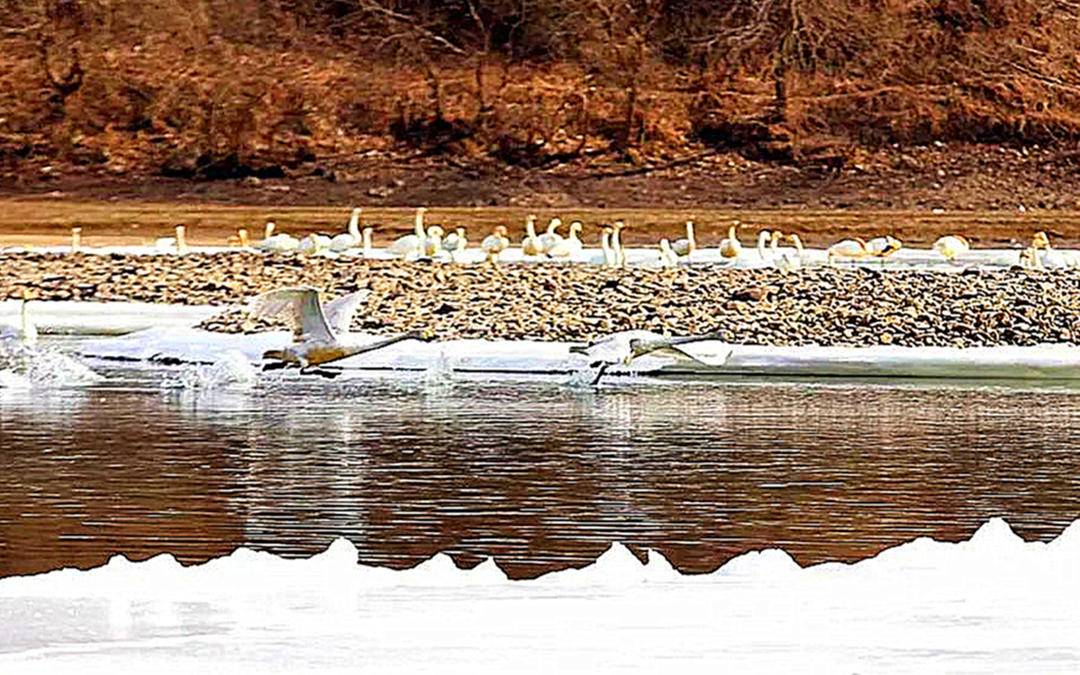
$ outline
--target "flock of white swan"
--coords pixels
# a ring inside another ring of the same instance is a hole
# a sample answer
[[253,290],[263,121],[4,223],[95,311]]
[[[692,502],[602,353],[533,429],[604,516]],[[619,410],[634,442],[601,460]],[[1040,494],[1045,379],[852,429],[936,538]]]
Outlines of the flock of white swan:
[[[412,233],[398,238],[380,249],[373,245],[374,226],[361,227],[363,209],[353,209],[345,231],[337,234],[310,234],[299,238],[278,229],[274,222],[266,223],[261,240],[251,240],[247,229],[240,229],[230,241],[231,246],[254,251],[329,257],[354,257],[464,263],[559,261],[621,267],[629,265],[672,267],[693,263],[719,263],[742,268],[776,268],[788,271],[808,266],[876,262],[883,266],[892,261],[912,265],[980,263],[1030,269],[1080,269],[1080,252],[1054,248],[1046,232],[1037,232],[1025,248],[1012,250],[973,249],[967,238],[955,233],[938,238],[929,249],[906,249],[896,237],[885,235],[866,240],[856,237],[845,239],[823,249],[806,249],[798,234],[764,230],[756,234],[756,245],[746,245],[740,237],[743,226],[736,220],[729,225],[726,236],[714,246],[699,245],[693,221],[686,222],[684,236],[674,240],[660,239],[655,247],[629,248],[623,246],[623,232],[629,226],[621,220],[599,225],[599,247],[586,246],[581,236],[586,226],[579,219],[566,224],[558,217],[552,218],[541,232],[535,215],[526,216],[522,240],[512,241],[504,224],[496,227],[474,247],[464,227],[457,227],[448,233],[440,224],[425,224],[426,208],[416,209]],[[154,251],[188,253],[185,226],[176,226],[176,236],[157,240]],[[81,228],[72,229],[72,250],[82,249]]]

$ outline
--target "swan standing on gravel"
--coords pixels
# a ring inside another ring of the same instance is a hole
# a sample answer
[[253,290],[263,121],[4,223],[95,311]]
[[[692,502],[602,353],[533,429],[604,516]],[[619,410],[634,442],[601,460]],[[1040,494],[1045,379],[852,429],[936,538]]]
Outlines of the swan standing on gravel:
[[624,221],[618,220],[614,222],[611,242],[616,266],[621,268],[626,266],[626,255],[622,244],[621,231],[627,227]]
[[297,249],[300,253],[304,253],[310,255],[318,254],[328,250],[332,241],[330,237],[324,234],[318,233],[306,235],[300,242]]
[[611,238],[613,234],[613,229],[609,226],[604,226],[602,230],[600,241],[601,254],[599,258],[595,257],[589,262],[591,262],[611,267],[616,265],[616,258],[615,253],[611,245]]
[[256,319],[284,319],[292,325],[293,344],[283,349],[266,351],[262,358],[273,361],[264,370],[280,369],[295,366],[304,374],[316,374],[333,377],[340,373],[323,370],[321,366],[355,355],[375,351],[406,340],[429,340],[433,337],[429,333],[416,331],[368,343],[352,343],[349,339],[350,324],[361,303],[368,299],[370,291],[364,290],[349,294],[323,305],[319,298],[319,291],[311,287],[293,287],[268,292],[255,297],[249,304],[248,313]]
[[772,238],[772,233],[767,230],[763,230],[759,232],[756,249],[760,259],[763,264],[767,264],[771,262],[768,249],[766,247],[770,245]]
[[843,240],[830,246],[827,250],[827,263],[832,266],[837,258],[863,259],[871,256],[866,243],[863,239],[857,237],[852,239]]
[[156,240],[155,245],[156,249],[174,249],[179,254],[186,254],[188,250],[186,239],[186,229],[184,225],[177,225],[175,228],[175,237],[165,238],[160,238]]
[[254,248],[263,251],[272,253],[289,252],[295,251],[299,246],[299,241],[287,233],[283,233],[275,234],[275,223],[269,220],[264,227],[264,239],[256,244]]
[[411,255],[415,255],[423,252],[424,243],[426,239],[426,233],[424,227],[424,216],[426,212],[426,208],[418,207],[414,219],[414,233],[400,237],[393,242],[388,248],[388,252],[399,257],[405,257]]
[[583,245],[578,235],[581,231],[584,225],[579,221],[574,221],[570,224],[568,236],[564,239],[562,239],[546,253],[551,258],[566,259],[570,259],[580,254],[583,249]]
[[729,226],[727,237],[721,241],[719,251],[722,258],[735,262],[740,257],[743,248],[741,243],[737,236],[736,232],[738,225],[737,221]]
[[932,248],[947,261],[951,263],[957,258],[967,253],[970,249],[970,245],[966,238],[958,235],[948,235],[940,238],[935,241]]
[[659,245],[660,256],[659,261],[661,267],[668,268],[674,268],[678,266],[679,262],[679,257],[672,248],[668,240],[665,238],[660,240]]
[[[1067,252],[1052,248],[1048,235],[1044,232],[1040,231],[1033,236],[1030,249],[1040,268],[1061,269],[1069,269],[1080,266],[1080,256],[1075,252]],[[1040,256],[1039,250],[1044,251]]]
[[536,216],[530,214],[526,219],[526,235],[521,244],[521,248],[523,256],[537,256],[542,254],[543,250],[536,233],[535,226]]
[[507,234],[507,227],[500,225],[495,228],[492,234],[484,238],[481,243],[481,248],[484,252],[487,260],[493,264],[497,264],[500,254],[509,247],[510,243]]
[[776,267],[785,271],[794,271],[801,268],[804,251],[804,248],[800,238],[797,234],[791,234],[786,237],[794,246],[794,248],[780,247],[778,245],[781,239],[785,238],[780,231],[773,231],[771,238],[771,252],[773,263]]
[[563,237],[557,232],[558,228],[562,226],[562,220],[556,217],[551,219],[547,228],[546,232],[539,237],[539,244],[542,253],[547,254],[558,246],[563,242]]
[[455,231],[446,236],[442,242],[442,246],[443,250],[450,254],[453,259],[457,259],[458,254],[462,253],[467,249],[468,243],[466,235],[466,231],[464,227],[457,227]]
[[350,249],[356,248],[362,246],[363,236],[359,228],[362,212],[362,208],[353,208],[346,232],[335,236],[330,241],[329,250],[338,253],[344,252]]
[[869,256],[885,259],[902,249],[902,243],[897,239],[887,234],[886,236],[873,238],[866,242],[866,249]]
[[694,221],[688,220],[685,225],[686,233],[686,237],[678,239],[671,245],[672,250],[680,257],[685,257],[689,256],[696,250],[697,246],[694,229]]

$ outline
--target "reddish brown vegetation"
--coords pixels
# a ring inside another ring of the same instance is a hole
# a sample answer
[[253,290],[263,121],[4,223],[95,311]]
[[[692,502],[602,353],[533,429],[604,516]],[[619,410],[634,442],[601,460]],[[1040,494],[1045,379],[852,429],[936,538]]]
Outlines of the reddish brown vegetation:
[[757,159],[839,166],[861,147],[953,141],[1074,146],[1080,137],[1080,6],[1073,0],[627,0],[266,0],[0,0],[0,170],[11,177],[36,160],[88,166],[101,171],[204,177],[272,176],[300,170],[344,173],[368,157],[401,151],[441,153],[450,161],[504,163],[534,167],[605,153],[632,162],[689,155],[711,147],[732,148]]

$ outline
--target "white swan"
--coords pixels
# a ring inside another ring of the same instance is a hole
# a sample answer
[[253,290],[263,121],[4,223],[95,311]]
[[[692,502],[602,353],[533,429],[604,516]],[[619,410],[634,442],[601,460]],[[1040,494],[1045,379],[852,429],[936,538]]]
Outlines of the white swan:
[[579,221],[574,221],[570,224],[568,236],[565,239],[561,238],[559,242],[546,253],[550,258],[569,259],[580,254],[583,249],[583,245],[578,235],[581,231],[584,225]]
[[78,251],[81,247],[81,241],[82,227],[71,227],[71,251],[74,252]]
[[679,257],[672,248],[669,241],[665,238],[660,240],[659,244],[660,256],[659,262],[661,267],[670,268],[678,267],[679,261]]
[[492,234],[484,238],[481,243],[481,249],[483,250],[488,261],[492,263],[497,263],[500,255],[504,251],[509,247],[510,243],[507,234],[507,227],[500,225],[495,228]]
[[563,237],[557,232],[558,228],[562,226],[562,220],[556,217],[551,219],[545,233],[538,238],[541,252],[547,254],[562,243]]
[[866,242],[866,250],[869,256],[885,259],[902,249],[902,243],[897,239],[887,234],[886,236],[873,238]]
[[299,252],[311,255],[321,253],[328,250],[332,241],[330,237],[323,234],[316,233],[314,234],[309,234],[300,241],[297,249]]
[[263,358],[274,362],[263,367],[268,370],[297,366],[304,373],[313,373],[331,377],[335,375],[318,367],[352,356],[373,351],[406,340],[431,340],[432,334],[425,332],[411,332],[385,339],[363,343],[350,341],[349,326],[360,305],[370,296],[370,291],[364,290],[349,294],[323,305],[319,298],[319,291],[311,287],[291,287],[268,292],[253,298],[248,306],[248,313],[255,318],[272,320],[283,319],[291,324],[294,344],[282,349],[265,351]]
[[536,218],[533,214],[526,217],[526,235],[521,244],[521,248],[523,256],[537,256],[543,254],[543,249],[536,234],[535,226]]
[[373,235],[373,227],[369,226],[363,229],[361,235],[361,249],[363,256],[367,257],[372,255],[373,250],[373,243],[372,239]]
[[164,238],[160,238],[155,241],[155,248],[162,250],[168,250],[173,249],[179,254],[186,254],[188,250],[186,239],[186,229],[184,225],[177,225],[175,228],[175,237]]
[[863,239],[857,237],[852,239],[843,240],[830,246],[827,250],[827,263],[832,266],[837,258],[857,259],[864,259],[871,256],[866,243]]
[[611,334],[583,345],[574,345],[569,348],[569,353],[586,357],[588,367],[596,370],[592,384],[598,384],[605,373],[612,366],[619,365],[628,366],[636,359],[645,355],[654,354],[673,357],[681,361],[706,365],[700,360],[679,347],[696,342],[722,339],[718,333],[709,333],[697,336],[675,337],[661,335],[654,332],[641,330],[633,330]]
[[772,263],[770,252],[767,248],[771,243],[772,237],[772,233],[767,230],[763,230],[759,232],[756,249],[760,259],[763,264],[768,264]]
[[359,228],[362,212],[362,208],[354,208],[351,213],[346,232],[335,236],[330,240],[329,246],[329,250],[338,253],[362,246],[363,236]]
[[1059,269],[1071,269],[1080,266],[1080,255],[1076,252],[1068,252],[1059,250],[1052,247],[1048,236],[1045,232],[1039,231],[1033,237],[1030,249],[1040,268]]
[[262,251],[274,253],[279,252],[289,252],[297,250],[299,246],[299,241],[287,233],[283,233],[275,234],[275,223],[271,221],[266,223],[264,230],[264,239],[256,244],[254,248]]
[[426,238],[426,233],[424,227],[424,216],[426,212],[426,208],[420,206],[416,211],[414,219],[414,233],[400,237],[393,242],[388,248],[388,252],[395,256],[404,257],[411,255],[416,255],[423,252],[424,245]]
[[31,317],[29,307],[29,301],[24,297],[20,305],[20,319],[18,327],[10,326],[0,326],[0,341],[16,341],[28,346],[32,347],[36,345],[38,340],[38,330]]
[[738,226],[738,220],[729,226],[727,237],[720,242],[719,251],[722,258],[735,262],[740,256],[743,249],[742,245],[736,234],[736,230]]
[[468,241],[466,235],[466,231],[464,227],[457,227],[454,232],[447,235],[442,242],[442,248],[456,260],[458,255],[466,250],[468,245]]
[[802,265],[804,250],[800,237],[796,234],[792,234],[785,237],[794,244],[794,248],[784,247],[779,247],[779,241],[784,237],[780,231],[773,231],[771,238],[771,251],[773,264],[780,269],[787,271],[794,271],[800,269]]
[[626,256],[625,251],[622,245],[621,232],[627,227],[624,221],[618,220],[613,223],[611,242],[615,264],[618,267],[625,267],[626,263]]
[[684,257],[689,256],[696,250],[697,246],[694,229],[694,221],[688,220],[685,225],[686,231],[686,237],[678,239],[670,245],[677,256]]
[[936,240],[932,246],[933,250],[943,257],[948,262],[953,262],[959,257],[967,253],[970,249],[970,244],[965,237],[957,235],[947,235]]

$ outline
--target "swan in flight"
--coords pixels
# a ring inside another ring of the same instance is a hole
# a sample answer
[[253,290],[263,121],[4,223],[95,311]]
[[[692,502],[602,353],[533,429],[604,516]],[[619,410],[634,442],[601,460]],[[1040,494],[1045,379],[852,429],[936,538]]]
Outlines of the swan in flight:
[[378,350],[405,340],[430,340],[434,336],[427,332],[415,331],[373,342],[357,343],[350,341],[349,326],[360,305],[368,299],[370,291],[364,290],[348,294],[323,305],[317,289],[310,287],[292,287],[272,291],[257,296],[250,301],[248,308],[249,315],[257,319],[282,319],[292,324],[293,344],[283,349],[266,351],[262,358],[275,361],[264,366],[264,371],[297,366],[301,372],[333,377],[339,374],[324,370],[321,366],[352,356]]
[[682,345],[698,342],[723,339],[716,333],[708,333],[696,336],[673,337],[642,330],[632,330],[609,335],[583,345],[574,345],[569,348],[570,353],[587,357],[588,367],[596,370],[591,384],[596,385],[610,367],[618,365],[628,366],[637,358],[652,354],[671,356],[683,361],[688,360],[701,365],[707,365],[703,361],[681,349]]
[[694,229],[694,221],[688,220],[685,225],[686,233],[686,237],[678,239],[670,245],[677,256],[682,257],[686,257],[691,255],[696,250],[697,246]]
[[967,253],[970,249],[970,245],[966,238],[958,235],[949,235],[938,238],[934,243],[932,247],[937,253],[950,263],[955,261],[955,259]]
[[500,225],[495,228],[492,234],[484,238],[481,243],[481,248],[484,252],[488,261],[494,264],[498,262],[499,257],[503,251],[507,249],[510,243],[507,234],[507,227]]
[[335,236],[329,242],[329,250],[338,253],[339,253],[362,246],[363,241],[363,235],[360,230],[360,223],[362,212],[362,208],[354,208],[351,213],[350,218],[346,232]]

